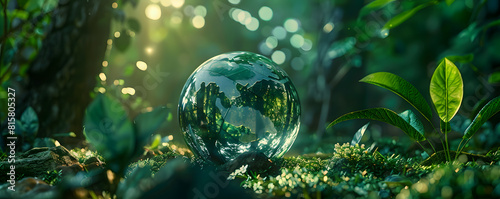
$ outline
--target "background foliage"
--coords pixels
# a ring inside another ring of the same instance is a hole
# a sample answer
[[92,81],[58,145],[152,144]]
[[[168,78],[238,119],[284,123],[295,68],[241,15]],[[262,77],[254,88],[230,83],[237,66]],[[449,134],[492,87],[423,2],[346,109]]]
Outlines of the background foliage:
[[[303,108],[301,136],[312,137],[313,141],[325,136],[337,141],[337,136],[355,131],[363,122],[346,123],[325,135],[325,124],[344,113],[371,107],[384,107],[401,110],[412,108],[398,97],[356,82],[367,74],[382,71],[394,73],[413,83],[429,102],[430,96],[425,93],[433,70],[443,56],[454,56],[465,82],[463,107],[451,127],[457,129],[466,125],[472,115],[489,100],[498,95],[500,38],[498,31],[500,7],[497,2],[484,0],[438,1],[421,0],[415,1],[344,1],[291,1],[287,3],[271,1],[219,0],[212,1],[190,0],[169,0],[125,1],[108,2],[113,16],[105,57],[100,65],[101,71],[97,76],[95,89],[89,94],[108,93],[118,98],[124,104],[131,117],[160,105],[175,110],[180,92],[187,77],[204,61],[218,54],[231,51],[246,51],[257,52],[269,57],[286,70],[297,87]],[[9,86],[21,86],[30,79],[26,73],[36,56],[52,24],[51,18],[58,1],[32,1],[4,0],[2,4],[1,36],[2,46],[2,100],[5,100],[5,89]],[[379,138],[381,134],[398,136],[402,133],[398,129],[375,123],[370,126],[368,138]],[[169,126],[164,125],[160,131],[163,136],[181,137],[175,112]],[[491,120],[491,132],[498,132],[498,116]],[[2,122],[6,115],[6,103],[2,102]],[[65,133],[73,131],[80,136],[82,129],[67,129]]]

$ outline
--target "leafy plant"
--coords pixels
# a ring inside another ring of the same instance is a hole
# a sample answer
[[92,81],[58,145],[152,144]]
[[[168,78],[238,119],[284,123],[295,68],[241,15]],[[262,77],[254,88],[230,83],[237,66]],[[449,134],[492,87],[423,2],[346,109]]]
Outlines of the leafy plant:
[[[442,133],[445,138],[443,145],[447,160],[451,161],[450,149],[448,142],[448,133],[452,131],[449,122],[455,116],[459,109],[463,98],[463,82],[460,72],[453,62],[446,58],[444,58],[437,67],[431,79],[430,86],[430,95],[437,114],[440,119],[440,125],[438,130],[431,122],[432,114],[431,108],[419,91],[411,84],[399,76],[385,72],[381,72],[370,74],[359,81],[366,82],[389,90],[395,93],[404,99],[409,103],[430,123],[434,130]],[[423,124],[411,110],[407,110],[399,114],[391,110],[384,108],[373,108],[364,110],[352,112],[344,115],[331,122],[328,128],[346,120],[357,119],[369,119],[381,121],[397,127],[404,131],[407,135],[423,147],[419,142],[427,140]],[[463,138],[457,149],[456,158],[468,143],[471,138],[486,121],[500,110],[500,97],[496,97],[485,105],[478,113],[473,121],[464,132]],[[429,143],[435,153],[436,151],[431,142]]]
[[[39,119],[36,113],[32,107],[28,107],[22,114],[20,119],[15,121],[15,134],[21,138],[22,138],[22,151],[26,151],[34,147],[51,147],[55,146],[57,141],[51,138],[36,138],[38,133],[39,125]],[[3,134],[4,136],[7,135],[6,130]]]
[[42,180],[46,182],[51,185],[53,185],[57,184],[61,181],[62,177],[62,170],[56,171],[58,170],[53,170],[51,171],[46,171],[42,177]]
[[116,187],[118,182],[124,174],[127,167],[132,160],[138,157],[143,153],[144,147],[147,143],[150,137],[160,126],[167,119],[168,113],[167,109],[163,107],[156,108],[150,112],[139,114],[132,122],[128,117],[126,112],[122,105],[115,99],[107,95],[101,94],[87,107],[84,123],[84,134],[87,140],[102,156],[106,161],[106,166],[118,176],[114,178]]

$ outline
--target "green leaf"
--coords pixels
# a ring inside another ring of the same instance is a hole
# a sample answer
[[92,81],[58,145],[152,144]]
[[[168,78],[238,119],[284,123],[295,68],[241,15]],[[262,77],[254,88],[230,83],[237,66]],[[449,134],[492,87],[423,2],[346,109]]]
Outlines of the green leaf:
[[122,30],[120,33],[120,37],[114,39],[113,46],[116,47],[117,50],[123,53],[124,52],[127,50],[131,42],[131,37],[126,30]]
[[451,132],[451,127],[450,122],[445,122],[441,120],[440,121],[440,126],[441,132],[443,132],[445,134]]
[[409,124],[413,127],[423,136],[424,136],[425,131],[424,127],[422,123],[417,117],[411,110],[407,110],[399,114],[398,115]]
[[358,19],[359,20],[364,16],[371,12],[371,11],[379,9],[390,3],[394,1],[395,0],[376,0],[366,5],[361,9],[359,14]]
[[152,141],[153,140],[149,148],[153,150],[157,149],[158,148],[160,144],[162,139],[161,135],[157,134],[153,137]]
[[488,82],[491,83],[500,83],[500,70],[499,72],[495,72],[490,75],[488,79]]
[[25,110],[21,116],[21,121],[23,125],[24,129],[27,134],[24,136],[35,137],[38,131],[39,125],[39,121],[36,113],[32,107],[30,106]]
[[351,142],[352,147],[353,146],[357,144],[359,144],[359,143],[361,140],[369,124],[369,122],[366,124],[357,131],[354,136]]
[[409,137],[417,141],[423,141],[427,139],[423,136],[423,132],[420,132],[403,119],[398,114],[391,110],[384,108],[373,108],[359,111],[352,112],[344,115],[336,119],[336,120],[329,124],[328,128],[337,124],[344,121],[355,119],[368,119],[380,121],[390,124],[399,128],[405,132]]
[[411,17],[420,10],[430,5],[432,5],[436,3],[436,1],[432,1],[424,4],[422,4],[410,10],[405,11],[399,14],[392,18],[384,25],[382,29],[390,29],[395,27],[399,25]]
[[138,33],[140,32],[141,28],[141,26],[138,20],[134,18],[128,18],[127,22],[128,24],[128,26],[133,32]]
[[402,78],[398,76],[391,73],[383,72],[377,72],[379,73],[374,73],[367,76],[360,80],[360,82],[369,83],[380,87],[385,88],[395,93],[401,97],[409,103],[423,115],[429,122],[432,117],[432,111],[429,105],[424,98],[420,92],[411,84]]
[[459,63],[468,63],[472,62],[472,61],[474,57],[474,55],[472,54],[468,54],[464,55],[458,55],[450,56],[446,56],[447,59],[454,63],[458,62]]
[[103,94],[99,94],[87,108],[84,123],[85,127],[84,134],[88,142],[102,155],[110,169],[117,173],[123,172],[131,159],[134,148],[135,139],[134,130],[132,123],[127,116],[126,112],[120,103],[115,99]]
[[465,131],[464,134],[463,139],[467,139],[471,138],[484,123],[490,118],[498,112],[500,111],[500,97],[496,97],[489,102],[481,109],[472,122]]
[[25,128],[23,124],[20,120],[15,120],[15,129],[14,131],[17,136],[23,136],[24,131],[25,133]]
[[[159,128],[161,124],[165,122],[169,113],[168,109],[165,107],[158,107],[153,110],[153,111],[140,114],[136,117],[134,121],[137,134],[136,136],[137,138],[137,142],[138,146],[136,147],[144,147],[147,143],[149,139],[150,136]],[[140,150],[139,153],[140,155]]]
[[446,0],[446,4],[449,6],[456,0]]
[[462,101],[463,97],[463,83],[462,78],[460,72],[454,63],[445,58],[439,65],[435,71],[431,79],[430,86],[430,95],[439,116],[443,122],[449,122],[455,115],[457,113]]

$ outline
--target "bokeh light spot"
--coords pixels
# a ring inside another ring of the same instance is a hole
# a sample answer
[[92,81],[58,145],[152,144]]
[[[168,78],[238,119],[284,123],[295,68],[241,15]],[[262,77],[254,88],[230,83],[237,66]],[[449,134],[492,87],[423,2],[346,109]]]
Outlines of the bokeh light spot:
[[154,4],[151,4],[147,6],[145,10],[146,17],[152,20],[158,20],[161,16],[161,9],[158,5]]
[[258,12],[260,18],[265,21],[269,21],[271,20],[273,16],[273,12],[272,9],[266,6],[264,6],[260,8]]
[[104,73],[100,73],[99,76],[99,77],[101,80],[102,81],[106,81],[106,75]]
[[304,43],[301,47],[302,50],[307,51],[311,50],[312,49],[312,45],[313,45],[311,40],[307,39],[304,39]]
[[293,33],[298,31],[299,27],[299,22],[295,19],[287,19],[284,24],[285,29],[289,32]]
[[274,52],[273,53],[271,56],[272,60],[277,64],[283,64],[285,62],[286,56],[284,52],[279,50],[278,50]]
[[118,7],[118,3],[117,2],[113,2],[112,4],[112,8],[116,9]]
[[171,1],[169,0],[161,0],[160,2],[162,6],[167,7],[169,7],[171,5]]
[[259,26],[259,22],[257,18],[252,17],[251,19],[250,17],[250,22],[245,25],[248,30],[253,31],[257,30]]
[[285,29],[283,27],[279,26],[275,27],[272,31],[272,35],[276,37],[277,39],[281,40],[286,38],[286,34],[287,34]]
[[194,12],[195,15],[205,17],[207,13],[207,9],[203,6],[201,5],[199,5],[195,7]]
[[102,64],[103,67],[107,67],[108,66],[108,62],[107,61],[103,61]]
[[122,88],[121,92],[124,94],[136,95],[135,94],[135,89],[131,87],[124,87],[126,88]]
[[183,6],[185,2],[185,0],[171,0],[171,5],[176,8],[179,8]]
[[121,37],[120,36],[120,31],[119,33],[118,31],[114,33],[114,37],[117,38]]
[[205,25],[205,19],[201,16],[196,16],[192,19],[192,23],[195,28],[200,29]]
[[105,91],[107,90],[103,87],[99,87],[98,90],[98,92],[103,93],[107,92]]
[[297,48],[301,48],[304,44],[304,39],[301,35],[297,34],[295,34],[290,38],[290,42],[293,47]]
[[269,36],[271,37],[267,37],[266,42],[265,42],[267,46],[269,49],[273,49],[277,47],[278,43],[278,39],[274,36]]
[[181,23],[183,18],[183,14],[181,12],[177,11],[173,13],[171,17],[171,19],[170,19],[172,24],[179,24]]
[[239,4],[241,0],[228,0],[228,2],[234,5],[235,5]]
[[143,71],[147,70],[147,64],[145,62],[141,61],[137,61],[136,64],[136,65],[138,69]]
[[334,24],[332,22],[328,22],[330,23],[325,24],[323,28],[323,31],[326,33],[328,33],[332,31],[334,27]]

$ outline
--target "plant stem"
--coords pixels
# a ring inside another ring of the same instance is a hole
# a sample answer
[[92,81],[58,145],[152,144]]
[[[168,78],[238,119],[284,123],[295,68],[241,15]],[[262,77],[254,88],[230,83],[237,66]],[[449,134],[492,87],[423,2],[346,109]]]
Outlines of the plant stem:
[[461,152],[461,151],[460,147],[462,143],[464,140],[465,139],[462,139],[457,148],[457,151],[454,159],[456,160],[458,158],[458,154],[462,153]]
[[431,143],[429,139],[427,139],[428,142],[432,148],[435,154],[437,152],[434,147],[432,143]]
[[[427,153],[427,152],[421,143],[417,141],[417,142],[423,150]],[[430,142],[429,141],[429,143],[430,143]],[[432,146],[432,145],[431,144],[431,146]]]
[[[447,156],[449,162],[451,162],[451,157],[449,147],[447,136],[447,133],[445,133],[445,140],[446,150],[445,148]],[[446,131],[446,126],[445,129]]]

